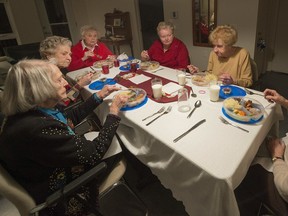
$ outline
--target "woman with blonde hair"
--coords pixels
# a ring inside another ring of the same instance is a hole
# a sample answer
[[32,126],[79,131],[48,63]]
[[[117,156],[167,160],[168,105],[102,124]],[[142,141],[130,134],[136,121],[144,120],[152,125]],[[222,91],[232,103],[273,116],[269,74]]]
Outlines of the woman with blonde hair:
[[75,45],[72,48],[72,59],[71,63],[68,68],[69,71],[71,71],[90,66],[92,66],[94,62],[105,59],[110,58],[115,58],[114,54],[112,53],[106,45],[98,40],[99,33],[97,29],[93,26],[89,25],[84,25],[86,26],[81,27],[80,31],[82,39]]
[[[34,199],[37,204],[43,203],[47,197],[99,163],[102,159],[111,144],[113,138],[120,123],[119,111],[125,105],[128,100],[127,96],[120,95],[116,95],[113,99],[107,116],[98,136],[91,141],[86,140],[84,136],[80,136],[74,133],[73,129],[68,125],[67,116],[71,119],[75,125],[82,121],[86,116],[102,103],[103,99],[113,92],[119,90],[119,87],[113,86],[106,86],[101,90],[91,96],[80,106],[64,114],[54,107],[62,99],[67,97],[65,86],[67,83],[58,67],[46,61],[40,60],[23,60],[12,66],[9,71],[5,83],[5,88],[2,99],[2,113],[6,116],[1,126],[0,139],[0,158],[1,164],[28,192]],[[62,201],[66,204],[49,207],[45,215],[88,215],[88,211],[73,195]],[[81,188],[78,192],[93,205],[97,205],[98,190],[97,181],[92,184]],[[45,214],[42,211],[40,215]]]
[[186,45],[180,40],[174,36],[174,28],[175,28],[173,24],[169,22],[159,22],[157,28],[157,32],[159,39],[152,44],[148,50],[143,50],[141,53],[141,59],[144,61],[149,61],[149,60],[158,62],[162,65],[168,67],[178,69],[186,69],[188,64],[190,64],[189,54]]
[[[213,45],[213,49],[210,53],[208,63],[207,72],[214,74],[219,77],[217,78],[225,84],[233,84],[245,87],[248,87],[252,85],[252,71],[251,67],[250,56],[247,50],[241,47],[234,46],[238,39],[238,35],[236,29],[231,26],[227,25],[223,25],[217,27],[210,33],[209,38],[210,43]],[[198,68],[192,65],[188,66],[191,73],[197,72]]]

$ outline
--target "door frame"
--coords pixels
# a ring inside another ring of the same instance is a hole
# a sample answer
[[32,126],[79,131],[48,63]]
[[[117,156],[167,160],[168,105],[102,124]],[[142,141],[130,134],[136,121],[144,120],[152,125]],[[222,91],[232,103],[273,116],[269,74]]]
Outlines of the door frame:
[[[278,22],[279,0],[272,0],[274,1],[266,0],[262,0],[258,2],[257,30],[256,31],[255,44],[254,59],[257,65],[259,75],[266,73],[267,70],[270,70],[269,66],[269,62],[273,61],[273,52],[275,48],[276,32]],[[261,39],[263,39],[266,47],[262,50],[260,46]]]

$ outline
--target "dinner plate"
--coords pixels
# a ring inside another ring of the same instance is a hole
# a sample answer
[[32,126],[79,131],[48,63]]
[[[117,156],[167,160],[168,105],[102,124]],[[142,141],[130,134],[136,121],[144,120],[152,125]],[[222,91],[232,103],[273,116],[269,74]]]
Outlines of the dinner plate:
[[96,68],[102,68],[102,66],[108,64],[110,69],[111,68],[112,68],[114,64],[114,62],[110,60],[106,59],[108,60],[100,60],[93,63],[93,67]]
[[135,106],[131,107],[127,106],[123,107],[119,110],[124,111],[134,110],[139,108],[146,104],[148,100],[148,99],[147,95],[144,100],[139,104]]
[[[246,91],[241,88],[236,86],[230,85],[222,85],[224,86],[220,86],[220,90],[219,95],[220,98],[225,99],[230,97],[245,96],[246,96]],[[231,90],[232,91],[228,94],[225,94],[224,91],[225,88],[230,88]]]
[[[119,67],[120,70],[124,72],[126,72],[130,71],[130,64],[125,64],[127,65],[123,65]],[[139,64],[137,64],[137,68],[139,68]]]
[[142,103],[145,99],[147,95],[146,91],[144,89],[138,88],[129,88],[127,89],[121,90],[115,95],[121,94],[129,96],[129,99],[125,107],[122,108],[134,107]]
[[223,106],[222,111],[222,113],[229,119],[236,122],[240,123],[249,124],[255,124],[259,122],[263,119],[263,114],[259,119],[255,120],[251,119],[248,121],[241,121],[234,118],[233,118],[227,114]]
[[99,80],[94,82],[89,85],[89,88],[92,90],[101,90],[104,86],[105,85],[112,85],[116,84],[116,83],[115,79],[109,78],[107,78],[104,82]]
[[140,63],[140,68],[145,71],[148,71],[152,72],[153,70],[157,70],[160,66],[159,62],[155,61],[144,61]]
[[259,122],[263,118],[264,112],[264,108],[262,104],[256,100],[248,97],[230,97],[226,99],[225,99],[223,103],[222,111],[224,115],[235,121],[242,123],[254,124],[255,123]]

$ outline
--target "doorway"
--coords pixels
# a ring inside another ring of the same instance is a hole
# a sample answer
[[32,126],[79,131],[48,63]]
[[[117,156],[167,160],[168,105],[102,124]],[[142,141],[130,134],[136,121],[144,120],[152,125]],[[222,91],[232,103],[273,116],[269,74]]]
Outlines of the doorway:
[[164,20],[163,4],[163,0],[139,0],[139,7],[141,26],[142,38],[143,42],[143,46],[144,50],[147,50],[158,37],[156,29],[159,22]]

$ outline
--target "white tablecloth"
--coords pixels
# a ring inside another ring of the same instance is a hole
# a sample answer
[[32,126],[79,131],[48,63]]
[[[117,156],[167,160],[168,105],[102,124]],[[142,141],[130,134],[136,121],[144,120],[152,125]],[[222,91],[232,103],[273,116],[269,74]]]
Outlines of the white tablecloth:
[[[202,106],[195,110],[191,118],[187,119],[188,113],[180,113],[177,109],[177,102],[162,104],[149,99],[145,105],[135,110],[125,111],[120,114],[122,120],[117,132],[125,145],[133,154],[151,169],[165,187],[170,189],[176,199],[182,201],[189,215],[206,216],[211,215],[216,216],[233,215],[240,215],[235,197],[234,190],[243,179],[259,147],[272,127],[282,116],[281,106],[273,104],[266,109],[263,120],[256,124],[237,124],[250,131],[248,133],[228,125],[223,124],[218,117],[223,116],[222,109],[223,100],[216,102],[210,102],[208,88],[193,86],[188,78],[188,85],[192,86],[194,91],[199,96],[189,99],[192,107],[199,98],[202,102]],[[173,108],[169,114],[163,116],[148,126],[144,125],[151,119],[141,121],[147,116],[159,110],[163,105],[167,107],[172,104]],[[104,120],[109,111],[108,107],[113,95],[110,95],[96,111],[99,116]],[[196,123],[202,119],[206,119],[205,123],[201,125],[175,144],[173,140]],[[162,71],[157,71],[156,75],[176,81],[176,71],[165,67]],[[247,95],[262,103],[264,107],[269,104],[263,97],[256,95]],[[66,74],[73,79],[79,74],[91,69],[86,68]],[[113,77],[120,72],[118,68],[111,68],[107,77]],[[96,91],[91,90],[86,86],[83,94],[87,96]]]

